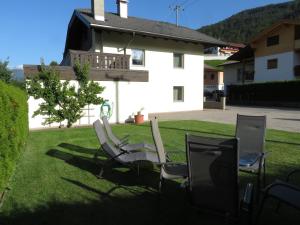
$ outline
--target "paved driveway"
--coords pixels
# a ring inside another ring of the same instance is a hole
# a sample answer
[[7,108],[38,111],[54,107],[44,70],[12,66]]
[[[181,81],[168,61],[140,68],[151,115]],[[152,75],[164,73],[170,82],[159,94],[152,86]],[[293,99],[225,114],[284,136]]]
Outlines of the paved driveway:
[[[296,132],[300,132],[300,109],[276,108],[249,107],[242,107],[228,106],[225,111],[219,110],[210,109],[206,109],[203,111],[194,111],[175,113],[163,113],[157,114],[159,119],[164,120],[198,120],[216,122],[234,124],[236,123],[236,118],[237,114],[254,115],[267,115],[267,127],[273,129],[283,130]],[[154,116],[153,113],[150,118]]]

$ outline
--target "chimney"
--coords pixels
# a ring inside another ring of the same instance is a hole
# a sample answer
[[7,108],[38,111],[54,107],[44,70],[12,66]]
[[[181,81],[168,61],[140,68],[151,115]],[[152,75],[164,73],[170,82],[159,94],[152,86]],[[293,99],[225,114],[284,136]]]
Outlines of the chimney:
[[104,0],[91,0],[92,4],[92,11],[94,19],[100,21],[105,21],[105,13],[104,4]]
[[118,12],[119,16],[122,18],[128,18],[128,0],[117,0]]

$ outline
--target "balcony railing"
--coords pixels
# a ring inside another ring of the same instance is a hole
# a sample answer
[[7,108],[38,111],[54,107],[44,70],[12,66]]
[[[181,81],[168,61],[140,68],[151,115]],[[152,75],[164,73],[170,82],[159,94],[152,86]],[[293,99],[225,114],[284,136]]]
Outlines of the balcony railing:
[[294,76],[299,77],[300,77],[300,65],[298,65],[294,67]]
[[67,66],[74,66],[75,63],[78,62],[82,64],[88,63],[89,64],[91,68],[104,69],[118,69],[129,70],[130,68],[130,57],[129,55],[117,54],[103,53],[99,53],[88,51],[83,51],[69,50],[62,63],[62,65]]

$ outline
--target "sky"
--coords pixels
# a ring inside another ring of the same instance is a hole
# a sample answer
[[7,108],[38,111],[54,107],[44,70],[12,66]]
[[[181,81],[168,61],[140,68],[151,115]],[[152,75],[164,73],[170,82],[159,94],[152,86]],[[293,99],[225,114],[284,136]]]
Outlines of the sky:
[[[24,64],[39,64],[42,57],[47,64],[53,60],[59,62],[62,60],[68,24],[74,9],[79,8],[90,8],[92,0],[1,0],[1,8],[0,19],[1,23],[0,42],[0,60],[4,60],[8,59],[10,63],[10,67],[18,67]],[[287,0],[129,0],[129,16],[132,16],[175,23],[175,12],[169,8],[177,4],[183,5],[184,11],[180,13],[179,22],[180,25],[195,29],[207,25],[215,23],[243,10],[264,5],[285,2]],[[111,12],[116,12],[116,0],[105,0],[105,10]]]

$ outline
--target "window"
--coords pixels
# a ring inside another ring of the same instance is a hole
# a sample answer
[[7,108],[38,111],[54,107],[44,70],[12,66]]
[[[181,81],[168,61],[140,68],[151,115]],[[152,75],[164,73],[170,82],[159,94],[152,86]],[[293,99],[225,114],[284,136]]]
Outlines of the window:
[[212,73],[210,76],[210,79],[213,80],[215,79],[215,74]]
[[184,100],[184,87],[182,86],[174,86],[173,89],[173,101],[176,102],[183,102]]
[[279,35],[275,35],[277,36],[272,36],[267,38],[267,44],[268,48],[270,46],[278,45],[279,43]]
[[300,38],[300,26],[298,25],[296,25],[295,28],[295,40],[299,40]]
[[270,69],[277,69],[278,67],[278,59],[271,59],[267,61],[267,68]]
[[184,68],[184,54],[178,53],[174,53],[173,57],[174,67],[175,68]]
[[143,50],[137,49],[133,49],[132,52],[132,65],[143,66],[145,65],[145,51]]

